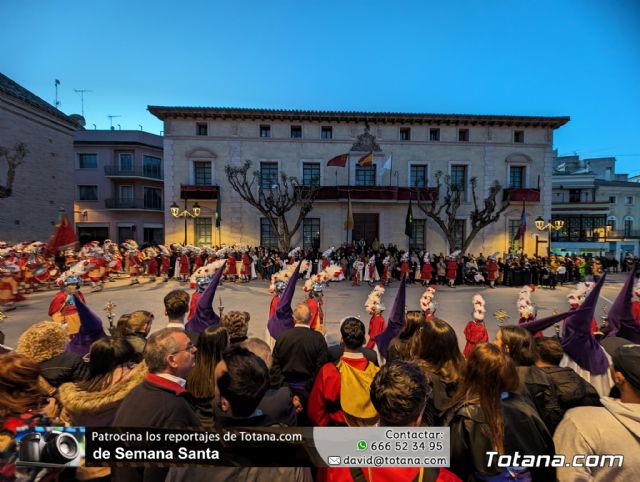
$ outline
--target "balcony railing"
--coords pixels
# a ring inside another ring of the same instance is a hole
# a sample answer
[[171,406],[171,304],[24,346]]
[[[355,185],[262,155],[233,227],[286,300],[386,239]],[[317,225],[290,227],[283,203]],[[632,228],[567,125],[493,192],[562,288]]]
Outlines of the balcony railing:
[[161,167],[149,166],[142,166],[144,167],[137,166],[130,169],[124,169],[119,166],[105,166],[105,175],[109,177],[136,177],[163,180],[163,175]]
[[640,239],[640,230],[630,230],[624,231],[608,231],[605,235],[600,233],[586,234],[575,234],[570,236],[566,235],[560,235],[556,233],[552,233],[552,242],[604,242],[621,240],[626,239]]
[[532,203],[540,203],[540,189],[520,188],[509,188],[503,190],[503,202],[508,200],[513,203],[519,202]]
[[392,186],[321,186],[318,191],[317,200],[332,200],[347,199],[349,196],[353,200],[390,201],[406,201],[419,199],[425,201],[430,200],[438,194],[435,188],[415,188]]
[[218,199],[219,195],[219,185],[188,185],[182,184],[180,188],[180,198],[182,199],[199,200],[197,199],[208,200],[213,200]]
[[105,200],[105,206],[107,209],[130,210],[143,210],[162,211],[163,207],[161,201],[153,201],[142,199],[124,199],[110,198]]

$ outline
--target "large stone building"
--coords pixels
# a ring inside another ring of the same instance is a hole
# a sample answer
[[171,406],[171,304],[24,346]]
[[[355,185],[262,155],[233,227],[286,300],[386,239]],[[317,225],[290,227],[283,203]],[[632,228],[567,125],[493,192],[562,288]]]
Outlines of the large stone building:
[[[4,75],[0,73],[0,150],[5,151],[7,155],[0,152],[0,239],[11,243],[37,240],[46,241],[52,233],[59,218],[59,211],[62,207],[68,212],[73,209],[75,187],[73,179],[73,136],[77,126],[74,120]],[[27,153],[20,164],[12,165],[21,158],[16,157],[16,146],[24,144]]]
[[[269,179],[281,172],[294,176],[306,183],[319,182],[321,189],[312,211],[304,219],[303,226],[292,241],[292,245],[318,246],[322,249],[344,243],[348,236],[344,228],[348,190],[352,199],[354,224],[352,238],[394,244],[406,250],[409,241],[405,233],[405,218],[410,197],[419,189],[433,187],[436,171],[448,174],[463,191],[463,202],[456,216],[456,240],[470,230],[469,213],[472,209],[471,178],[476,178],[481,201],[497,179],[503,187],[511,188],[511,204],[496,223],[483,230],[472,243],[470,251],[488,253],[522,248],[512,240],[520,224],[522,207],[525,200],[530,231],[536,216],[551,216],[551,184],[554,154],[553,131],[568,122],[568,117],[535,117],[302,111],[149,106],[150,112],[164,121],[165,223],[166,242],[184,242],[184,219],[173,219],[169,207],[175,202],[190,209],[195,201],[201,206],[201,215],[190,223],[186,234],[188,243],[201,245],[238,242],[253,245],[273,245],[275,241],[270,225],[254,207],[244,202],[230,187],[224,171],[225,165],[239,166],[247,159],[262,173],[265,191],[270,188]],[[453,248],[435,225],[413,202],[414,227],[412,245],[435,252],[446,252]],[[327,167],[327,159],[349,152],[348,168]],[[373,166],[358,167],[355,162],[369,151],[373,151]],[[221,201],[221,229],[215,230],[216,208]],[[525,252],[533,252],[535,247],[531,237],[525,237]],[[385,170],[384,166],[390,156],[392,160],[391,170]],[[504,193],[500,193],[498,204],[503,203]]]
[[128,239],[133,239],[139,243],[162,243],[164,239],[162,144],[162,137],[142,131],[102,130],[83,130],[76,133],[74,144],[75,150],[75,189],[76,197],[74,212],[77,235],[82,244],[89,241],[109,239],[121,243]]
[[552,214],[554,219],[564,220],[564,228],[552,235],[552,251],[559,253],[605,255],[618,258],[627,254],[639,255],[640,228],[640,183],[628,181],[627,174],[616,174],[614,157],[587,159],[580,159],[576,156],[557,157],[554,171]]

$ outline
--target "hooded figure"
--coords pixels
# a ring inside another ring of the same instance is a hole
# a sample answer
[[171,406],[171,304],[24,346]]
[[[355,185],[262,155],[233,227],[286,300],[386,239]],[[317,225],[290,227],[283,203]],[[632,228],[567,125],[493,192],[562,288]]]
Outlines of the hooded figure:
[[573,368],[580,376],[593,385],[597,392],[602,396],[607,396],[613,384],[613,380],[609,371],[610,358],[602,347],[591,333],[591,323],[601,288],[607,275],[603,275],[581,305],[585,310],[575,312],[565,320],[565,331],[562,341],[562,346],[565,353],[559,366]]
[[294,327],[295,323],[293,319],[293,312],[291,308],[291,304],[295,290],[297,281],[299,277],[300,269],[302,261],[300,261],[289,280],[287,285],[282,295],[279,299],[275,312],[269,319],[267,325],[268,330],[271,337],[276,340],[285,331]]
[[86,305],[77,293],[73,295],[74,300],[80,320],[80,327],[79,331],[71,340],[66,349],[67,352],[75,353],[81,356],[86,355],[90,350],[92,344],[101,338],[108,336],[105,332],[102,324],[102,320]]
[[392,309],[388,318],[388,323],[384,331],[375,338],[375,342],[376,350],[381,358],[386,360],[389,347],[392,340],[399,335],[404,325],[405,319],[406,293],[406,277],[401,277],[400,284]]
[[226,261],[223,261],[213,276],[209,285],[199,297],[196,304],[195,314],[188,321],[185,325],[185,330],[191,332],[200,333],[210,326],[219,324],[220,318],[213,310],[212,305],[215,293],[221,278],[224,271],[224,266]]
[[636,268],[634,264],[623,287],[608,312],[608,321],[609,329],[606,337],[619,337],[627,339],[636,344],[640,344],[640,328],[634,318],[632,311],[632,295],[635,278]]

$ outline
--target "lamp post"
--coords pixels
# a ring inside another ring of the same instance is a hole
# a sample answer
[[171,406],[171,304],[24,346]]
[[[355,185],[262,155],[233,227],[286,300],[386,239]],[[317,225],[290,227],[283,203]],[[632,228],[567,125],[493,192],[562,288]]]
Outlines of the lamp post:
[[184,218],[184,245],[188,244],[187,243],[187,220],[190,218],[195,218],[199,217],[201,213],[201,209],[197,202],[193,205],[192,211],[187,211],[187,202],[186,198],[184,202],[185,206],[182,212],[179,207],[175,201],[173,203],[170,207],[170,212],[173,218]]
[[548,236],[547,257],[550,258],[551,252],[551,231],[558,231],[562,229],[565,223],[564,220],[558,219],[551,221],[546,222],[540,215],[535,221],[535,225],[537,230],[542,231],[548,231]]

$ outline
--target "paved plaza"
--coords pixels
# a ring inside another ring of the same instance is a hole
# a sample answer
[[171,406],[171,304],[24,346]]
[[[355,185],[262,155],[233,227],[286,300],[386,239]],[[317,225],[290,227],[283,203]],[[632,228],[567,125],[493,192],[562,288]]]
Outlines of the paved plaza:
[[[465,345],[463,328],[471,318],[472,306],[471,299],[474,293],[478,292],[485,296],[487,316],[485,320],[490,337],[494,337],[497,330],[497,323],[492,315],[496,310],[505,309],[511,318],[505,323],[517,323],[516,302],[520,288],[501,286],[493,290],[486,287],[460,286],[452,288],[438,286],[436,297],[437,316],[450,323],[456,330],[461,348]],[[102,292],[90,293],[90,287],[82,288],[89,306],[103,319],[105,327],[109,327],[104,306],[110,301],[116,304],[115,321],[122,314],[137,310],[147,310],[155,314],[154,330],[163,328],[166,322],[162,299],[172,289],[185,289],[191,293],[187,283],[182,283],[172,280],[167,283],[142,281],[140,285],[129,286],[127,277],[107,284]],[[266,281],[255,280],[247,284],[225,283],[217,289],[214,306],[217,313],[220,302],[226,311],[233,310],[248,311],[251,315],[250,336],[265,337],[269,306],[271,298]],[[359,287],[352,287],[349,282],[330,283],[325,291],[324,302],[325,321],[329,338],[338,336],[340,319],[348,315],[358,315],[368,327],[369,317],[363,306],[370,289],[366,284]],[[14,347],[21,333],[32,323],[48,319],[47,312],[49,304],[56,290],[46,290],[28,295],[28,300],[20,304],[17,309],[6,313],[7,318],[0,326],[6,337],[5,345]],[[537,288],[532,297],[540,317],[551,315],[555,309],[562,311],[568,308],[566,296],[574,285],[569,285],[552,290]],[[596,315],[599,321],[603,310],[609,306],[622,287],[626,274],[610,274],[601,293]],[[407,310],[419,309],[419,299],[425,288],[419,285],[407,285]],[[385,320],[393,304],[399,282],[394,282],[387,289],[382,301],[387,308],[384,314]],[[300,280],[293,302],[293,306],[307,298]],[[546,331],[551,335],[555,331],[551,328]]]

